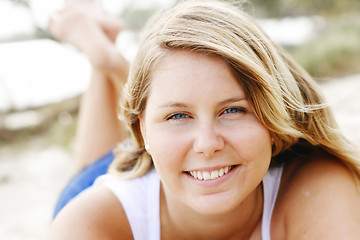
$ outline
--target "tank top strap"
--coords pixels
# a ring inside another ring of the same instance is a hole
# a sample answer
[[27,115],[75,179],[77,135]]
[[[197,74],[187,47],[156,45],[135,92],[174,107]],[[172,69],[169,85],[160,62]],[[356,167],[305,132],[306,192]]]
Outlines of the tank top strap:
[[159,213],[160,205],[160,180],[155,170],[152,170],[145,175],[141,177],[129,180],[121,180],[113,176],[108,174],[101,176],[96,180],[95,185],[101,185],[110,189],[120,201],[126,213],[135,240],[160,240],[160,218]]
[[283,165],[276,167],[271,167],[268,171],[263,179],[264,204],[263,206],[262,227],[262,239],[265,240],[270,240],[271,238],[270,230],[271,222],[272,215],[281,181],[283,169]]

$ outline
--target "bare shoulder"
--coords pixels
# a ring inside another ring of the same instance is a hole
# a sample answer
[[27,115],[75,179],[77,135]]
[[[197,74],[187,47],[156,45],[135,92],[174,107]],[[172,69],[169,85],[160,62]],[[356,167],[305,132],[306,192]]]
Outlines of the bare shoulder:
[[360,239],[360,193],[353,175],[349,169],[339,160],[334,157],[327,154],[317,154],[305,160],[300,160],[287,166],[284,170],[284,174],[275,209],[273,221],[278,226],[274,231],[277,235],[277,239]]
[[130,226],[125,212],[122,205],[112,192],[107,187],[97,187],[85,192],[70,202],[58,215],[50,228],[47,239],[85,239],[89,240],[94,239],[133,239]]

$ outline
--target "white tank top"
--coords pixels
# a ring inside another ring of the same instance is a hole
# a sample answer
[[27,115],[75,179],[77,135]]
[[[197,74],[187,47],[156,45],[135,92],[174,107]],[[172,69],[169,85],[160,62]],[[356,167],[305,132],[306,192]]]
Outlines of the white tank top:
[[[100,185],[108,187],[116,196],[122,204],[128,218],[132,231],[135,240],[160,240],[160,218],[159,214],[160,194],[160,180],[155,170],[152,170],[143,176],[132,180],[121,180],[111,175],[107,174],[99,177],[96,181],[94,185],[98,186]],[[264,197],[264,201],[262,221],[262,240],[270,240],[270,226],[272,214],[276,199],[282,175],[283,167],[274,167],[269,169],[263,180]]]

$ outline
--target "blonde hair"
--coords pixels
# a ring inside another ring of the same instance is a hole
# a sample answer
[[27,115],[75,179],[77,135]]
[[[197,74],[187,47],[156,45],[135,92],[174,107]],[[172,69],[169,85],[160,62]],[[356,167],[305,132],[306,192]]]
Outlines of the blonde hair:
[[133,144],[120,144],[115,152],[116,156],[109,170],[124,178],[133,178],[145,174],[152,166],[152,160],[145,150],[138,117],[145,109],[151,78],[151,71],[162,57],[169,51],[173,49],[183,49],[204,54],[209,54],[221,56],[235,74],[242,85],[258,119],[268,128],[274,141],[273,148],[273,161],[279,153],[283,153],[294,145],[317,146],[338,157],[359,177],[359,160],[352,145],[341,134],[330,110],[319,91],[318,86],[309,75],[267,37],[251,17],[244,13],[237,7],[227,3],[216,1],[185,1],[166,12],[156,16],[148,23],[146,32],[141,42],[130,72],[129,78],[125,88],[120,108],[122,118],[129,128]]

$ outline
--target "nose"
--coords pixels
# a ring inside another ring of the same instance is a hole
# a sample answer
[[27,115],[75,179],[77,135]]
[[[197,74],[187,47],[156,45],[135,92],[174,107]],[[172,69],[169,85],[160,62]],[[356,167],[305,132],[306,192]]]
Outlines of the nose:
[[201,124],[194,132],[195,136],[194,137],[193,150],[197,153],[204,155],[205,157],[209,157],[213,156],[216,152],[221,151],[224,147],[225,143],[223,138],[220,133],[219,135],[217,128],[216,130],[215,124]]

